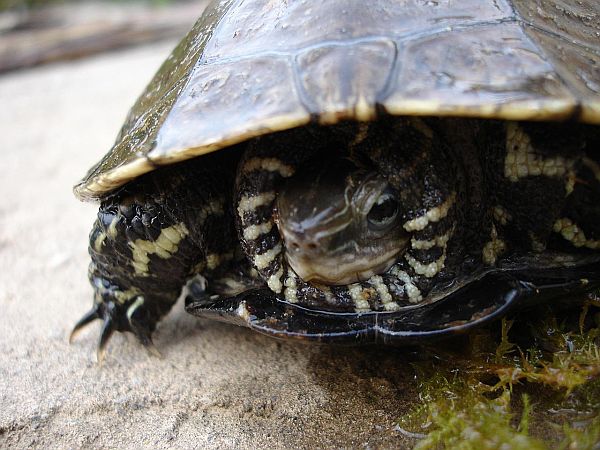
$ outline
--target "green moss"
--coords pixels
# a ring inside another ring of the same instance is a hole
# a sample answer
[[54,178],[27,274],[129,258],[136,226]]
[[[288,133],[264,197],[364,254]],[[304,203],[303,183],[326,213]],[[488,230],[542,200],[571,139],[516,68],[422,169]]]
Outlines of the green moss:
[[544,449],[544,445],[540,440],[530,437],[528,433],[528,425],[530,405],[525,395],[524,405],[518,425],[514,426],[514,416],[511,410],[511,394],[509,390],[505,390],[495,398],[487,398],[477,385],[471,385],[459,376],[451,381],[438,374],[424,384],[424,405],[411,417],[406,417],[401,426],[413,424],[418,420],[422,421],[422,431],[427,432],[426,436],[417,443],[416,449],[428,449],[442,446],[460,449],[491,449],[509,445],[513,449]]
[[562,448],[592,449],[600,446],[600,316],[597,302],[588,302],[580,312],[548,311],[533,317],[541,317],[532,323],[505,320],[499,325],[478,331],[457,343],[428,350],[431,356],[413,364],[419,383],[419,404],[398,420],[398,430],[418,438],[416,449],[443,448],[478,449],[509,448],[515,449]]
[[563,449],[567,449],[588,450],[597,449],[600,444],[600,415],[596,415],[591,421],[585,421],[576,425],[564,424],[563,428],[564,438],[558,448]]

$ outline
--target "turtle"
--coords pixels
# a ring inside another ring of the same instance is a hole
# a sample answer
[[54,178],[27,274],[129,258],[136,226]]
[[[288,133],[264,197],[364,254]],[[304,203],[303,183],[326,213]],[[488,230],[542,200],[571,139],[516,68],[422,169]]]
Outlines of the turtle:
[[511,0],[325,2],[290,0],[217,0],[211,3],[181,43],[174,49],[130,111],[113,147],[73,189],[79,199],[101,202],[89,239],[89,278],[94,290],[93,308],[76,324],[71,337],[96,318],[104,321],[97,350],[100,361],[113,332],[131,332],[150,349],[156,325],[182,295],[191,314],[246,326],[271,336],[324,342],[402,344],[459,333],[502,316],[515,307],[559,300],[568,303],[600,287],[600,3],[593,1],[538,2]]

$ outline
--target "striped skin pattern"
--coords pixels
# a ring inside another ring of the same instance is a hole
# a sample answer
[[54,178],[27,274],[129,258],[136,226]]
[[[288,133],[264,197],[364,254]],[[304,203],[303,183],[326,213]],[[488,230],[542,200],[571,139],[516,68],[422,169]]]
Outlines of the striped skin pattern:
[[[247,144],[153,171],[126,185],[103,201],[90,235],[90,280],[95,290],[93,307],[74,328],[74,334],[94,319],[104,320],[98,351],[100,361],[109,337],[115,331],[132,331],[144,345],[151,346],[151,332],[176,301],[187,281],[199,274],[206,281],[195,285],[194,297],[208,303],[265,285],[282,300],[322,310],[361,312],[377,311],[390,312],[428,300],[433,293],[442,297],[452,282],[468,282],[473,276],[514,256],[537,254],[552,265],[552,252],[574,255],[598,254],[600,247],[600,139],[593,129],[573,124],[556,125],[449,119],[384,118],[372,123],[342,124],[325,128],[312,125],[255,139]],[[365,281],[344,286],[310,285],[295,274],[284,257],[287,248],[280,235],[274,206],[278,193],[305,162],[324,161],[326,156],[346,158],[385,177],[398,193],[403,230],[410,235],[408,246],[391,268],[384,273],[374,273]]]
[[[455,231],[458,219],[455,213],[458,191],[461,187],[461,176],[450,178],[446,150],[425,122],[415,119],[393,121],[372,125],[372,130],[364,123],[356,128],[340,129],[329,139],[310,137],[310,131],[300,130],[282,146],[276,136],[257,139],[246,152],[239,166],[236,191],[236,216],[243,249],[271,290],[288,301],[325,309],[359,311],[395,311],[404,306],[420,302],[433,280],[444,268],[449,243]],[[274,203],[278,190],[288,177],[292,177],[297,167],[318,153],[339,152],[339,157],[349,157],[359,160],[384,173],[392,186],[402,193],[401,202],[405,230],[412,235],[409,248],[400,260],[385,274],[375,273],[366,281],[345,286],[317,286],[306,283],[296,275],[284,259],[285,244],[279,234],[273,213]],[[401,171],[389,169],[401,166]],[[427,180],[427,184],[420,182],[414,180]],[[387,136],[396,136],[391,141]]]
[[575,124],[554,124],[550,127],[540,123],[506,123],[489,131],[482,141],[496,157],[488,162],[491,181],[497,187],[490,199],[493,223],[488,239],[484,246],[484,263],[494,264],[499,257],[510,255],[513,249],[537,253],[552,251],[568,253],[593,254],[600,249],[600,173],[599,166],[600,136],[593,128]]
[[[151,334],[157,323],[175,303],[188,279],[199,273],[210,280],[221,278],[230,272],[237,243],[230,210],[233,181],[236,160],[226,151],[196,161],[172,166],[136,180],[103,201],[91,232],[89,252],[92,260],[89,269],[89,278],[95,289],[94,305],[75,327],[75,333],[92,320],[98,318],[105,322],[100,340],[98,358],[102,360],[105,345],[113,331],[132,331],[144,345],[151,346]],[[222,293],[213,291],[210,283],[204,295],[208,297]],[[229,292],[231,288],[222,283],[215,283],[215,288]]]
[[[453,122],[416,119],[395,119],[373,123],[342,126],[325,136],[305,129],[257,139],[246,152],[239,166],[236,191],[236,218],[243,249],[271,290],[287,301],[321,309],[363,312],[372,311],[395,311],[405,306],[422,302],[434,287],[439,291],[450,281],[467,280],[475,273],[497,265],[506,256],[551,251],[596,250],[600,248],[600,197],[598,164],[587,154],[595,136],[582,140],[581,133],[569,133],[569,126],[558,127],[555,142],[549,146],[542,133],[549,133],[546,125],[494,122],[461,122],[473,128],[471,149],[462,146],[461,139],[453,139],[457,133],[464,135],[465,129],[453,130]],[[323,152],[338,152],[339,156],[361,160],[384,175],[400,195],[404,229],[411,235],[409,246],[394,266],[385,273],[375,273],[366,281],[345,286],[325,286],[306,283],[295,274],[284,258],[285,244],[277,230],[277,217],[273,213],[277,192],[305,161],[323,156]],[[516,196],[521,201],[509,201]]]

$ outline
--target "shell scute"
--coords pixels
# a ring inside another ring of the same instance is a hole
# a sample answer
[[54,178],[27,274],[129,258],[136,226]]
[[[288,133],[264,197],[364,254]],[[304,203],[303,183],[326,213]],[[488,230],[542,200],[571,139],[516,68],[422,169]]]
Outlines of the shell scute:
[[425,115],[547,121],[574,120],[600,125],[600,2],[592,1],[557,0],[543,3],[523,0],[405,1],[375,0],[368,2],[326,2],[255,0],[219,0],[212,2],[195,26],[169,57],[133,107],[112,149],[75,187],[75,195],[84,200],[101,199],[121,185],[161,165],[189,159],[267,133],[302,126],[314,118],[327,124],[342,120],[371,120],[380,106],[394,115]]

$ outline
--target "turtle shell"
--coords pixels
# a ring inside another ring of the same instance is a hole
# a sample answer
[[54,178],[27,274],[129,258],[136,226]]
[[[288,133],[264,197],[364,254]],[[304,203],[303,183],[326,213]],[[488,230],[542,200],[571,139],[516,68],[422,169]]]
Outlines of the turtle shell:
[[131,110],[114,146],[74,189],[80,199],[100,199],[123,184],[162,165],[183,161],[268,133],[298,127],[313,121],[328,125],[344,120],[373,121],[380,111],[395,115],[424,115],[548,121],[573,120],[600,125],[600,3],[595,0],[559,0],[544,2],[525,0],[464,0],[460,2],[410,0],[405,1],[377,0],[366,2],[320,2],[255,0],[222,0],[211,3],[189,34],[174,50]]
[[341,344],[356,344],[366,343],[402,345],[462,333],[503,316],[517,307],[523,309],[562,298],[567,291],[572,297],[571,302],[582,302],[584,292],[600,288],[600,262],[596,261],[576,268],[565,267],[561,268],[530,270],[525,274],[522,270],[507,270],[488,273],[471,282],[468,286],[438,300],[394,313],[339,313],[313,310],[279,300],[268,290],[249,290],[235,297],[224,299],[214,303],[208,303],[195,299],[192,294],[186,297],[186,311],[196,316],[244,326],[269,336]]

